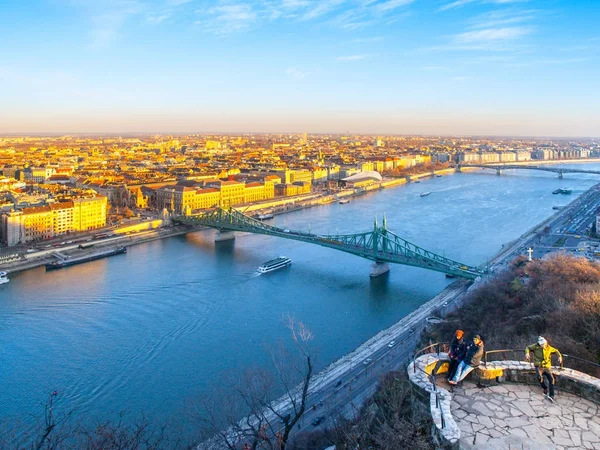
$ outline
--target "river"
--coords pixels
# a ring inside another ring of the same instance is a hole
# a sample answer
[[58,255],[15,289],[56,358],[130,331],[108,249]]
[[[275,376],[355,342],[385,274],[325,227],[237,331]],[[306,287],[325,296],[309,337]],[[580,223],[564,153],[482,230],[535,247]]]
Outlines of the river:
[[[264,236],[239,234],[234,242],[214,244],[214,231],[202,231],[131,247],[127,254],[47,273],[43,267],[12,275],[10,283],[0,287],[0,421],[28,420],[28,413],[39,414],[49,392],[58,391],[58,403],[83,418],[113,418],[124,409],[134,416],[143,413],[158,421],[180,420],[189,400],[221,383],[225,374],[268,363],[267,346],[288,336],[280,318],[287,313],[306,323],[313,332],[319,370],[347,353],[373,335],[391,325],[436,294],[450,282],[441,274],[392,264],[389,276],[369,279],[370,261],[337,251],[303,243]],[[371,230],[375,216],[386,214],[389,230],[430,250],[473,266],[484,263],[501,247],[553,213],[552,206],[566,204],[599,180],[597,175],[571,174],[560,181],[555,174],[522,170],[496,175],[494,171],[454,174],[356,197],[346,205],[331,204],[277,216],[272,222],[278,226],[317,233],[347,233]],[[259,276],[255,270],[264,261],[283,254],[294,260],[290,268]],[[552,194],[560,185],[573,189],[573,196]],[[600,170],[600,163],[572,166]],[[432,192],[427,198],[419,195],[426,191]]]

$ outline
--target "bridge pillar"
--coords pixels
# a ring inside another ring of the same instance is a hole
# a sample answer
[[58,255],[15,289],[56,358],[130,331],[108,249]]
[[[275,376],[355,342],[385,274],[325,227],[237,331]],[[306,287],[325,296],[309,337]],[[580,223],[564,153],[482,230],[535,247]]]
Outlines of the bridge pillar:
[[388,263],[382,263],[376,262],[371,265],[371,268],[370,277],[376,277],[382,275],[386,273],[390,270]]
[[498,175],[502,175],[502,169],[496,169],[496,174]]
[[235,239],[235,235],[233,231],[220,231],[219,229],[215,235],[215,242],[218,242],[231,240]]
[[558,178],[561,179],[563,178],[563,172],[558,172]]

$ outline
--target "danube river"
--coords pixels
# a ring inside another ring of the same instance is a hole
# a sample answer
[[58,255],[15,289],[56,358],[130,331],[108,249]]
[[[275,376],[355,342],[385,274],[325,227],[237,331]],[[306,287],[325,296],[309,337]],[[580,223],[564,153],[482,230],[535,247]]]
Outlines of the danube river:
[[[263,236],[238,234],[234,243],[214,244],[214,231],[204,231],[131,247],[127,254],[47,273],[43,267],[12,275],[10,284],[0,286],[0,420],[27,420],[27,413],[39,414],[47,395],[56,390],[59,405],[83,418],[113,418],[124,409],[134,416],[143,413],[159,422],[183,417],[190,400],[220,383],[227,374],[255,365],[268,364],[268,346],[288,336],[280,318],[287,313],[306,323],[314,334],[314,345],[318,350],[319,369],[351,351],[374,334],[391,325],[436,294],[450,282],[442,274],[392,264],[389,276],[370,280],[370,262],[358,257],[308,244]],[[374,218],[386,213],[388,228],[408,240],[450,258],[472,265],[484,263],[505,244],[552,214],[552,205],[564,205],[599,180],[600,176],[573,174],[560,181],[555,174],[533,171],[507,171],[501,177],[490,171],[448,175],[359,197],[344,205],[332,204],[278,216],[272,222],[281,227],[318,233],[347,233],[371,230]],[[260,276],[255,270],[263,262],[283,254],[294,260],[290,268]],[[573,189],[573,195],[551,195],[560,185]],[[597,170],[600,165],[588,164],[576,166]]]

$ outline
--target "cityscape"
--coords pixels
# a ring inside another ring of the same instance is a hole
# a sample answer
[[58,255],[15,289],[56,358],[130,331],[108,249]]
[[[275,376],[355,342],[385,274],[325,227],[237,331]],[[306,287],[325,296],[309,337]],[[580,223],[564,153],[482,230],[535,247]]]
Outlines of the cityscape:
[[0,450],[421,450],[600,449],[600,109],[600,3],[572,0],[34,0],[0,2],[0,318]]

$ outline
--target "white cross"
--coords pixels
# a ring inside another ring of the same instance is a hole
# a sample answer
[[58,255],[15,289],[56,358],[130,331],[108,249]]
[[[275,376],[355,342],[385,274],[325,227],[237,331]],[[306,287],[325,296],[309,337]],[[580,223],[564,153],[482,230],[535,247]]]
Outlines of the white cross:
[[530,247],[527,251],[528,255],[528,261],[532,261],[532,258],[533,248]]

